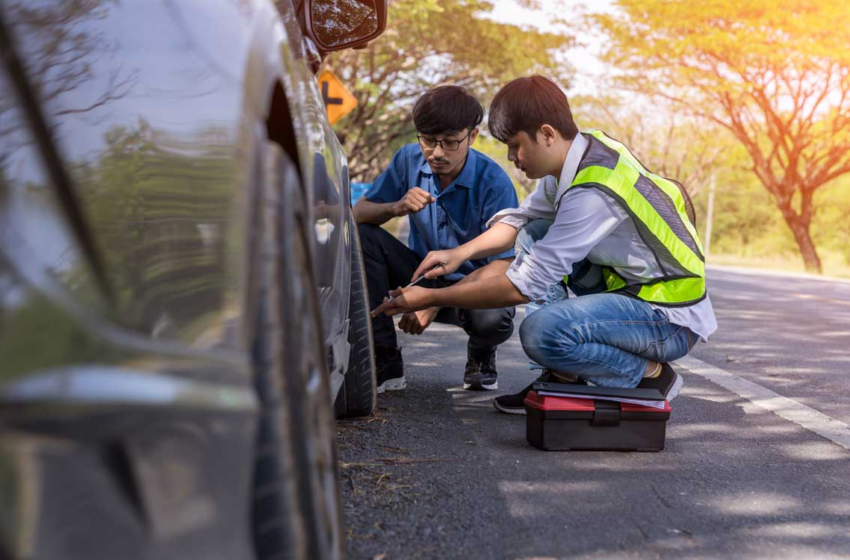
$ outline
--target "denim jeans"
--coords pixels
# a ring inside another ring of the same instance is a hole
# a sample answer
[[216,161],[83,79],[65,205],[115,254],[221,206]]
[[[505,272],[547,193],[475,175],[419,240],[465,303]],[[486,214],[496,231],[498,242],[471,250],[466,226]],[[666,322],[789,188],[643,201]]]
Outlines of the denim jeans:
[[[670,323],[665,314],[644,301],[623,295],[606,293],[599,265],[584,261],[576,264],[569,280],[569,287],[578,297],[570,299],[562,283],[550,286],[545,304],[528,304],[520,330],[520,339],[524,350],[531,359],[546,368],[572,373],[599,386],[633,388],[640,382],[649,361],[670,362],[685,356],[693,347],[699,337],[686,327]],[[545,235],[552,222],[547,220],[534,220],[521,230],[517,238],[516,252],[527,254],[534,243]]]

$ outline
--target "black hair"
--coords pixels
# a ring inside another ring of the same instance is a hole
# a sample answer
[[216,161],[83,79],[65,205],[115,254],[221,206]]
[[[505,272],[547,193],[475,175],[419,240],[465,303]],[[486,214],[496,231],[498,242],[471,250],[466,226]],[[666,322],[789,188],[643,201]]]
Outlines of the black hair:
[[458,86],[447,85],[433,88],[428,91],[418,99],[413,109],[413,118],[415,127],[418,132],[424,134],[453,134],[466,129],[472,130],[480,124],[483,119],[484,112],[480,102],[463,88]]
[[489,114],[488,126],[490,134],[498,140],[504,143],[519,132],[526,132],[536,143],[536,134],[543,124],[549,124],[567,140],[573,140],[578,133],[578,128],[573,118],[567,97],[554,82],[540,75],[515,79],[501,88],[492,101]]

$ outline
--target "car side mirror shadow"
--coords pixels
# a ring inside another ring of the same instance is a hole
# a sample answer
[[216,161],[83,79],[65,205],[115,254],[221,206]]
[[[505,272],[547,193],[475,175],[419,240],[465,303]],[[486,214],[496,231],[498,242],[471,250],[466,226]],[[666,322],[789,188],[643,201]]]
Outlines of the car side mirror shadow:
[[306,0],[304,8],[305,31],[321,52],[326,53],[351,48],[364,48],[369,42],[382,34],[386,30],[387,8],[388,0]]

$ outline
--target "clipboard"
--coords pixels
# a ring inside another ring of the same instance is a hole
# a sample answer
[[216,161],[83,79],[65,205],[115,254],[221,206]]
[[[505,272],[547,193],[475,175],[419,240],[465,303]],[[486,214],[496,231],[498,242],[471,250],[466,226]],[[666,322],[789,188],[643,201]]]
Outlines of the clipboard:
[[587,398],[599,398],[601,399],[610,398],[649,401],[660,401],[662,402],[666,400],[662,393],[656,389],[636,388],[629,389],[592,386],[546,382],[538,382],[533,384],[533,390],[537,392],[543,392],[557,394],[562,394],[565,396],[577,396]]

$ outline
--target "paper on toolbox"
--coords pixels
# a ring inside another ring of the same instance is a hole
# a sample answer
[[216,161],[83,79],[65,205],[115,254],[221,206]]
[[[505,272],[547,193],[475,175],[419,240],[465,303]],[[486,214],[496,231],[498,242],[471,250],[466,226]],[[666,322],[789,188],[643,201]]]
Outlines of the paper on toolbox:
[[665,408],[665,401],[636,399],[623,398],[619,397],[582,394],[558,392],[542,391],[537,391],[538,395],[545,396],[594,400],[602,400],[636,405],[649,407],[662,410]]

